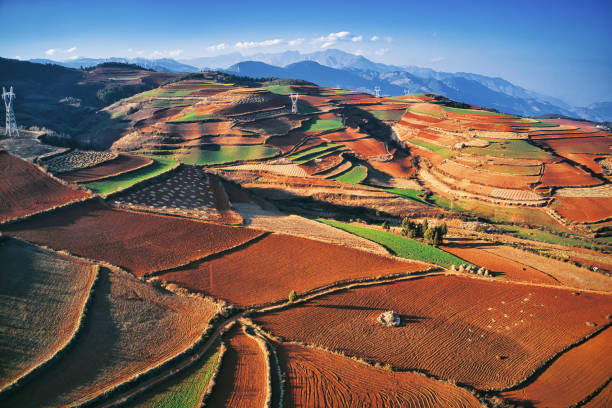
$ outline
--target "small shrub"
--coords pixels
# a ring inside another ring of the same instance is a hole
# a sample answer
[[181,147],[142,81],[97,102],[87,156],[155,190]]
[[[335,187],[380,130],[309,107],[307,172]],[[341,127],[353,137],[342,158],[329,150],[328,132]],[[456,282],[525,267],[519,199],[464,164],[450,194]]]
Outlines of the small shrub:
[[293,290],[289,293],[288,297],[288,301],[292,303],[294,302],[297,297],[295,290]]

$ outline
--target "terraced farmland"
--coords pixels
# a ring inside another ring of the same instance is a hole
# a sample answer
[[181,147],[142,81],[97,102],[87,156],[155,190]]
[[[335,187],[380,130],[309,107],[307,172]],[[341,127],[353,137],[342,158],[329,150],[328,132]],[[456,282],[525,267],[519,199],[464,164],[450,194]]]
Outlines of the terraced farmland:
[[[548,359],[596,329],[595,325],[606,324],[612,300],[609,296],[582,292],[578,297],[569,290],[493,282],[475,278],[443,276],[426,278],[351,290],[324,296],[292,308],[259,316],[255,320],[267,330],[282,338],[321,346],[405,370],[420,370],[433,375],[471,385],[480,389],[507,388],[523,380]],[[393,310],[401,316],[402,326],[393,328],[383,327],[376,319],[385,310]]]
[[287,373],[286,387],[287,407],[309,407],[324,406],[363,407],[367,406],[376,407],[477,407],[481,406],[478,400],[466,390],[441,381],[436,381],[415,373],[398,373],[387,371],[381,368],[374,368],[347,358],[319,350],[292,344],[282,344],[279,351],[283,372]]
[[0,184],[0,222],[45,210],[90,197],[89,193],[66,186],[48,176],[31,163],[11,155],[4,151],[0,151],[0,170],[4,181]]
[[193,264],[159,275],[161,279],[243,306],[266,303],[285,299],[291,290],[301,293],[340,281],[405,273],[427,269],[427,265],[416,262],[405,262],[353,249],[292,236],[272,234],[255,241],[244,248],[206,261]]
[[0,271],[0,341],[0,390],[5,388],[51,358],[69,343],[79,328],[86,303],[90,297],[90,291],[97,277],[98,269],[92,264],[8,237],[0,237],[0,262],[3,266]]
[[102,269],[96,285],[95,292],[85,323],[87,328],[76,340],[71,349],[54,364],[33,378],[16,392],[6,397],[2,402],[8,406],[30,407],[61,406],[83,403],[144,372],[183,352],[202,336],[218,307],[210,301],[197,297],[185,297],[154,288],[126,273]]
[[235,246],[250,240],[260,235],[260,231],[245,228],[231,227],[158,215],[152,215],[112,209],[97,200],[57,211],[45,217],[40,217],[1,227],[2,232],[20,237],[41,245],[47,245],[58,250],[67,250],[76,255],[102,260],[122,267],[139,276],[161,269],[174,267]]

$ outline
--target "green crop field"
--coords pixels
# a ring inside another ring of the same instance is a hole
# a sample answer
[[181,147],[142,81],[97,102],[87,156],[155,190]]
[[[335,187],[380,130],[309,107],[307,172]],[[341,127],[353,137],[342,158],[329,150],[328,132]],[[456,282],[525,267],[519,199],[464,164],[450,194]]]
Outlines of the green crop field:
[[305,123],[302,129],[304,131],[323,131],[334,130],[339,129],[344,127],[343,123],[342,118],[334,118],[332,119],[317,119],[316,121],[312,122]]
[[104,195],[109,194],[115,191],[129,187],[139,182],[156,176],[168,170],[177,165],[177,162],[168,158],[146,156],[153,160],[153,163],[148,166],[132,171],[102,180],[83,183],[81,184],[96,193]]
[[185,115],[180,118],[168,121],[165,123],[175,123],[188,122],[203,121],[207,120],[215,118],[214,117],[214,116],[209,114],[203,115],[196,115],[196,113],[195,109],[193,109],[188,111]]
[[380,189],[399,196],[410,199],[414,201],[422,203],[431,207],[430,203],[422,199],[419,195],[425,193],[420,190],[409,189],[395,188],[380,188]]
[[268,91],[281,95],[289,95],[293,93],[294,93],[291,86],[289,85],[271,85],[264,88],[268,90]]
[[243,160],[254,160],[272,157],[278,154],[279,150],[273,147],[262,145],[204,145],[198,148],[192,148],[184,149],[174,152],[171,157],[175,160],[179,161],[185,164],[194,165],[200,165],[217,164]]
[[389,110],[371,111],[367,111],[370,113],[378,119],[384,121],[399,121],[404,114],[405,114],[405,110],[401,109],[403,110]]
[[127,407],[169,408],[180,408],[184,407],[199,408],[201,405],[201,399],[203,392],[206,388],[217,366],[219,352],[218,347],[215,352],[210,352],[194,367],[188,369],[182,374],[159,387],[153,389],[132,403],[128,403]]
[[578,237],[574,238],[570,237],[563,237],[543,230],[526,228],[512,225],[497,225],[498,228],[511,233],[519,237],[553,244],[582,247],[586,242]]
[[435,153],[444,158],[448,158],[453,157],[453,152],[448,148],[431,143],[426,142],[419,140],[411,139],[407,139],[406,141],[413,144],[431,151]]
[[319,95],[324,96],[328,96],[347,95],[359,94],[362,92],[356,91],[347,90],[339,89],[330,89],[323,92]]
[[534,127],[558,127],[559,125],[555,123],[539,121],[531,123],[530,122],[529,126]]
[[452,112],[460,113],[477,114],[487,115],[500,116],[514,116],[503,113],[487,111],[482,110],[468,109],[457,108],[444,106],[444,110]]
[[321,144],[301,151],[293,154],[289,156],[291,160],[298,163],[302,163],[313,159],[320,156],[319,153],[322,155],[329,153],[329,152],[338,150],[342,148],[342,150],[346,150],[343,145],[332,143],[323,143]]
[[370,228],[352,225],[337,221],[321,219],[316,219],[318,221],[380,244],[398,256],[408,259],[418,260],[439,265],[449,269],[451,265],[469,264],[469,263],[453,255],[439,249],[409,238],[399,236],[389,232],[377,230]]
[[352,167],[340,175],[333,178],[332,179],[339,182],[347,184],[357,184],[364,180],[367,175],[366,167],[359,165]]
[[524,140],[506,140],[504,141],[491,141],[490,145],[486,147],[469,147],[462,150],[465,153],[477,155],[499,157],[503,157],[519,159],[527,159],[544,160],[552,158],[551,154],[535,146]]

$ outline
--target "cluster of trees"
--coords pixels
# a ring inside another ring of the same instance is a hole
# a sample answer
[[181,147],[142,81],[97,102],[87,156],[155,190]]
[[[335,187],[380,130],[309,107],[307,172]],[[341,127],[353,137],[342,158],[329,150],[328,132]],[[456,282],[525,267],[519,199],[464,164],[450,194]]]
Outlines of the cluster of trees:
[[424,219],[420,224],[412,221],[407,217],[402,220],[401,228],[402,234],[410,238],[422,238],[425,243],[430,245],[437,246],[443,243],[443,240],[448,231],[447,226],[444,222],[438,225],[429,225],[428,219]]

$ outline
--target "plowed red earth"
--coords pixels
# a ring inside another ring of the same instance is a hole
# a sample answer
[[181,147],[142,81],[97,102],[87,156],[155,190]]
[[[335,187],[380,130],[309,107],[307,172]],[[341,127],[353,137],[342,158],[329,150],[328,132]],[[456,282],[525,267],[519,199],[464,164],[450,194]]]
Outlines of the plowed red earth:
[[0,172],[2,179],[0,183],[0,222],[51,208],[91,196],[88,192],[77,190],[64,185],[48,176],[35,166],[24,160],[11,155],[5,151],[0,151]]
[[583,406],[587,408],[608,408],[612,406],[612,382],[609,382],[598,394],[587,403]]
[[612,149],[612,137],[593,137],[591,138],[570,138],[547,140],[537,140],[537,144],[547,145],[554,150],[561,153],[566,153],[599,154],[611,153]]
[[[506,388],[520,382],[551,357],[596,329],[585,323],[589,321],[599,325],[607,323],[612,303],[612,296],[586,293],[575,296],[568,290],[490,281],[465,277],[440,276],[351,290],[321,297],[306,304],[256,317],[257,322],[271,332],[284,338],[322,346],[374,361],[391,364],[401,369],[419,369],[441,378],[455,380],[481,389]],[[393,310],[400,314],[403,323],[400,327],[388,328],[377,322],[378,315],[387,310]]]
[[114,159],[102,163],[93,167],[69,172],[63,173],[59,176],[63,179],[70,182],[84,182],[91,181],[110,176],[116,175],[136,169],[151,164],[152,160],[145,157],[121,154]]
[[544,168],[544,172],[541,179],[541,187],[552,186],[589,186],[602,184],[602,181],[593,177],[589,174],[565,162],[560,163],[546,164]]
[[408,178],[413,174],[415,170],[411,163],[411,158],[403,153],[399,151],[397,151],[394,156],[394,160],[387,162],[381,162],[373,160],[368,162],[373,168],[377,170],[398,178]]
[[569,220],[580,222],[592,222],[606,219],[612,217],[612,198],[565,197],[556,196],[551,207],[565,218]]
[[206,403],[206,407],[263,407],[266,399],[267,386],[266,375],[266,360],[262,350],[255,340],[244,333],[241,327],[237,325],[228,332],[227,341],[227,349],[223,357],[221,369],[210,399]]
[[139,276],[158,270],[181,265],[210,254],[230,248],[260,235],[260,231],[245,228],[231,227],[165,216],[161,216],[110,209],[101,201],[92,201],[87,203],[69,208],[57,210],[50,214],[2,227],[2,231],[42,245],[46,245],[58,250],[67,250],[71,253],[93,259],[99,259],[124,268]]
[[587,397],[606,382],[612,375],[612,355],[609,351],[612,344],[612,329],[608,328],[593,338],[563,354],[548,367],[545,371],[535,378],[535,381],[526,386],[513,391],[503,392],[502,396],[518,403],[531,401],[539,405],[550,407],[564,407],[573,406]]
[[208,261],[160,275],[163,280],[176,283],[193,290],[200,291],[242,306],[263,303],[285,299],[292,289],[300,293],[342,280],[371,277],[400,273],[406,273],[426,269],[426,265],[415,262],[405,262],[350,248],[292,236],[273,234],[256,241],[245,248]]
[[607,157],[602,155],[582,154],[562,153],[562,156],[568,159],[578,163],[588,168],[597,174],[602,174],[603,170],[600,164],[595,160]]
[[360,139],[369,137],[369,135],[365,133],[361,133],[358,129],[348,127],[343,130],[336,132],[325,134],[322,138],[329,141],[335,142],[339,142]]
[[293,148],[303,140],[307,136],[301,132],[291,132],[286,135],[282,136],[272,136],[267,138],[266,144],[279,148],[283,153],[285,153]]
[[380,156],[388,154],[385,142],[383,142],[371,137],[352,141],[340,142],[346,146],[354,152],[359,155],[363,156],[364,158]]
[[519,260],[513,261],[494,254],[489,253],[478,248],[481,243],[470,241],[463,241],[454,243],[454,245],[449,244],[439,247],[445,251],[453,254],[469,262],[487,269],[495,276],[514,281],[518,281],[559,285],[559,282],[545,274],[531,267],[521,264]]
[[593,129],[597,130],[597,126],[589,122],[576,121],[565,119],[544,119],[545,122],[555,123],[560,125],[564,125],[575,126],[589,129]]
[[368,366],[345,357],[307,347],[290,344],[282,344],[277,350],[283,371],[286,375],[286,406],[298,408],[307,407],[441,407],[481,407],[479,401],[471,394],[465,390],[445,382],[437,381],[415,373],[398,373]]

